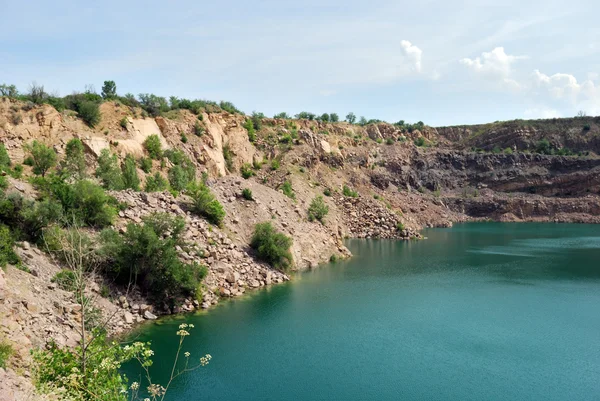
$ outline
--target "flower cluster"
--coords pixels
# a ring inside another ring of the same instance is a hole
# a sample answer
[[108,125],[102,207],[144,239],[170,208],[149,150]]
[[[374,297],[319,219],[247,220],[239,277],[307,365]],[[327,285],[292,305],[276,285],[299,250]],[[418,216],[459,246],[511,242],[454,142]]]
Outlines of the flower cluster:
[[165,394],[166,390],[163,386],[156,384],[151,384],[147,389],[149,394],[153,397],[159,397]]
[[194,328],[194,325],[192,324],[188,324],[184,323],[180,325],[179,326],[179,330],[176,334],[181,337],[184,337],[190,335],[189,331],[185,330],[188,329]]
[[200,358],[200,362],[201,366],[205,366],[209,364],[209,362],[212,358],[213,357],[209,354],[206,354],[206,355]]

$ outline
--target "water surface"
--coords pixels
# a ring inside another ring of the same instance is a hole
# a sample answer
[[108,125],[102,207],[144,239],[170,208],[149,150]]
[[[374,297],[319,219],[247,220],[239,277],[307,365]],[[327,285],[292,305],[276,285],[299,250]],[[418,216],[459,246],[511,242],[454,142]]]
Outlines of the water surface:
[[[209,352],[213,357],[210,365],[182,377],[172,386],[169,400],[181,401],[208,400],[499,400],[600,400],[600,225],[474,223],[426,231],[427,241],[352,240],[347,243],[356,257],[297,276],[293,282],[260,291],[243,299],[225,302],[210,312],[185,317],[185,321],[196,325],[186,343],[193,358]],[[175,332],[181,318],[146,328],[140,337],[152,341],[159,363],[152,370],[155,379],[164,383],[176,344]],[[136,369],[128,369],[129,376],[135,378]]]

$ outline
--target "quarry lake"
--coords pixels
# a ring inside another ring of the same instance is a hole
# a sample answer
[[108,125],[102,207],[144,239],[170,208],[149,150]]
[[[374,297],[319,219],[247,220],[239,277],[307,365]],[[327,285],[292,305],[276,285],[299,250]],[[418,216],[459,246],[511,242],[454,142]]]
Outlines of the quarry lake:
[[[424,230],[427,240],[407,242],[382,240],[350,240],[347,245],[356,257],[295,276],[292,282],[272,287],[240,299],[225,302],[206,313],[182,316],[143,327],[138,339],[151,341],[156,363],[151,370],[156,382],[166,383],[177,344],[176,330],[182,321],[195,325],[183,348],[196,360],[207,352],[213,356],[210,364],[176,379],[166,399],[178,401],[213,400],[457,400],[600,400],[600,225],[471,223],[444,229]],[[140,370],[127,366],[129,379],[138,379]]]

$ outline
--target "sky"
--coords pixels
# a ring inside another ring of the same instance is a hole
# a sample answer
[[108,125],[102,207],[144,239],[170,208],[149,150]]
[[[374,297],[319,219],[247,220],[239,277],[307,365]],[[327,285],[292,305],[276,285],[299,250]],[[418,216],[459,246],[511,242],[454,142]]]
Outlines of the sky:
[[0,0],[0,83],[14,84],[24,92],[32,82],[44,85],[46,91],[64,96],[92,84],[99,92],[104,80],[115,80],[118,93],[152,93],[163,96],[231,101],[244,112],[260,111],[269,116],[284,111],[292,115],[302,111],[336,113],[343,118],[349,111],[369,119],[421,121],[433,126],[480,123],[514,119],[569,117],[582,111],[589,115],[600,115],[600,1],[519,0],[489,1],[306,0],[152,1],[24,1]]

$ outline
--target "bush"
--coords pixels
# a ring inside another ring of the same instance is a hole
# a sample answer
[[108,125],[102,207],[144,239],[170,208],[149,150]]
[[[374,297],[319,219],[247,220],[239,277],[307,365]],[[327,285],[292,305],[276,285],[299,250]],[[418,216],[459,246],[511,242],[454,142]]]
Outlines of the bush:
[[329,188],[325,188],[323,192],[324,195],[330,197],[332,194],[330,189]]
[[197,121],[196,122],[194,126],[194,131],[195,135],[199,137],[203,135],[205,131],[202,125]]
[[110,190],[120,190],[124,188],[123,176],[118,164],[118,158],[107,149],[103,149],[98,159],[98,167],[96,170],[96,175],[102,182],[103,187]]
[[148,136],[144,142],[144,146],[149,155],[152,159],[159,160],[163,155],[162,147],[160,139],[158,135],[154,134],[149,136]]
[[116,275],[117,281],[127,284],[134,281],[158,303],[170,301],[194,294],[207,270],[196,264],[184,264],[178,257],[176,247],[185,245],[181,237],[185,227],[185,221],[180,217],[175,217],[166,213],[157,213],[143,218],[143,224],[128,224],[126,232],[122,235],[113,230],[106,230],[101,233],[102,243],[101,254],[106,257],[106,265],[108,270]]
[[290,238],[274,229],[270,222],[256,224],[250,245],[256,251],[259,258],[276,268],[285,270],[291,266],[293,261],[290,249],[292,242]]
[[285,195],[290,198],[295,200],[295,194],[293,190],[291,182],[286,180],[281,186],[280,188],[284,194]]
[[75,273],[71,270],[63,269],[54,276],[51,280],[51,282],[56,283],[58,287],[66,291],[74,291],[76,288],[76,278]]
[[14,251],[14,239],[11,233],[9,228],[4,224],[0,224],[0,268],[5,267],[7,263],[14,265],[18,264],[20,260],[18,256]]
[[152,161],[152,159],[148,157],[144,157],[139,160],[139,165],[143,172],[147,174],[148,174],[151,172],[153,164]]
[[8,186],[8,181],[6,177],[1,175],[0,176],[0,190],[5,190]]
[[226,214],[224,209],[220,202],[216,199],[207,186],[203,184],[199,184],[190,189],[190,195],[193,200],[193,208],[194,212],[204,217],[213,224],[221,226]]
[[8,359],[11,357],[14,352],[14,351],[11,345],[5,340],[1,340],[0,343],[0,368],[6,368]]
[[119,123],[120,125],[123,129],[127,129],[128,121],[127,117],[123,117],[120,121]]
[[80,118],[87,123],[90,127],[94,127],[100,122],[101,116],[99,107],[98,103],[91,101],[84,101],[80,103],[77,111]]
[[116,84],[115,82],[111,80],[106,80],[108,81],[104,81],[103,86],[101,92],[102,97],[105,99],[113,99],[117,96],[116,91]]
[[140,186],[139,187],[140,181],[137,172],[136,162],[132,154],[128,154],[125,158],[124,162],[121,168],[122,169],[122,173],[124,188],[126,189],[128,188],[139,192]]
[[86,175],[86,168],[87,166],[84,154],[84,149],[83,144],[80,139],[73,138],[66,144],[66,153],[65,157],[61,163],[61,175],[66,178],[83,179]]
[[343,188],[343,195],[347,197],[351,197],[354,198],[358,197],[358,193],[346,185],[344,185]]
[[405,225],[401,222],[398,222],[396,226],[396,230],[399,232],[403,231],[405,229]]
[[226,167],[229,172],[231,172],[234,170],[233,167],[233,152],[230,147],[229,143],[224,143],[222,151]]
[[326,215],[327,215],[329,211],[329,207],[325,203],[322,196],[318,196],[313,199],[309,207],[308,212],[308,218],[310,222],[317,220],[324,224],[324,219]]
[[168,173],[168,177],[171,188],[179,192],[184,190],[188,185],[191,181],[187,173],[181,166],[176,165],[169,169]]
[[243,125],[243,126],[247,131],[249,139],[250,142],[254,143],[256,140],[256,131],[254,127],[253,121],[251,119],[247,119]]
[[509,147],[508,147],[504,149],[503,152],[503,153],[508,154],[513,154],[513,149]]
[[23,147],[30,155],[31,160],[31,164],[33,168],[33,172],[44,177],[48,170],[56,165],[57,156],[53,149],[36,140],[35,140],[30,144],[24,145]]
[[145,191],[148,192],[158,192],[167,190],[169,185],[168,181],[157,171],[153,176],[151,175],[146,178],[146,182]]
[[252,191],[248,188],[244,188],[242,191],[242,197],[245,199],[250,201],[253,200],[253,196]]
[[251,164],[247,163],[246,163],[241,166],[240,171],[243,178],[248,179],[253,176],[255,175]]
[[421,147],[425,146],[426,142],[424,137],[420,136],[414,140],[414,143],[417,147]]
[[271,163],[271,169],[275,171],[276,170],[278,170],[280,166],[280,161],[277,159],[273,159]]
[[392,138],[387,138],[386,140],[386,144],[388,145],[392,145],[394,143],[394,139]]
[[180,138],[182,143],[184,143],[184,144],[188,142],[188,140],[187,136],[183,133],[182,132]]
[[546,154],[552,154],[552,147],[549,141],[545,138],[541,140],[536,144],[536,151],[537,153]]
[[0,142],[0,169],[7,168],[11,166],[11,161],[4,144]]

